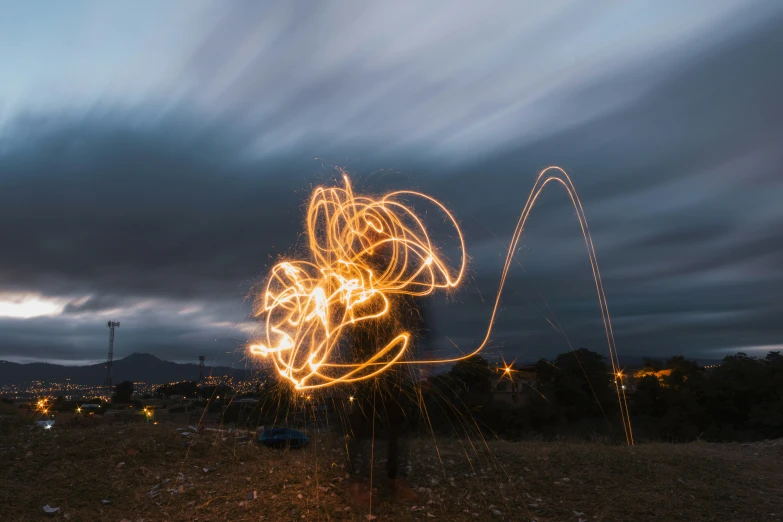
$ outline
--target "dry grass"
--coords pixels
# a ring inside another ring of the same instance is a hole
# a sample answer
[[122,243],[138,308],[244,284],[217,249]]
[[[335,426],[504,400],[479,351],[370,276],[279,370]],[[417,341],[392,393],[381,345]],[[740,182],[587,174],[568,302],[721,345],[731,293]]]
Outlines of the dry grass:
[[[61,428],[46,432],[19,425],[0,437],[0,520],[139,521],[366,520],[367,512],[349,505],[344,488],[344,447],[320,437],[304,450],[272,450],[211,433],[198,435],[189,449],[182,444],[184,438],[170,426],[126,425]],[[484,520],[505,520],[574,521],[702,520],[741,521],[783,520],[783,444],[729,445],[701,444],[676,445],[652,444],[630,448],[597,444],[484,442],[453,439],[437,441],[440,459],[431,440],[413,440],[410,482],[420,493],[415,506],[395,501],[379,487],[372,511],[378,520]],[[46,504],[61,510],[50,516],[41,509]]]

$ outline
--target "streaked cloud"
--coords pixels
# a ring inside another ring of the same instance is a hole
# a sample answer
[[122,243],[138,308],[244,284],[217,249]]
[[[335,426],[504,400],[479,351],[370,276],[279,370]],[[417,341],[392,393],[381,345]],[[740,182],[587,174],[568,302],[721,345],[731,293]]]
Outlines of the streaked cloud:
[[[441,4],[344,2],[333,4],[214,2],[52,5],[13,4],[0,19],[0,62],[13,72],[0,80],[0,343],[0,358],[99,359],[105,351],[105,318],[122,319],[117,352],[149,351],[165,358],[188,360],[204,351],[240,359],[243,339],[252,331],[246,295],[278,255],[295,253],[301,238],[302,205],[314,184],[334,181],[333,164],[355,173],[357,189],[376,192],[392,187],[418,188],[441,198],[462,221],[472,262],[471,281],[461,292],[431,304],[438,336],[431,349],[468,348],[483,332],[506,242],[536,171],[555,163],[573,173],[592,227],[622,354],[687,353],[708,356],[732,347],[780,345],[783,281],[781,142],[783,76],[776,64],[783,49],[783,7],[775,1],[717,1],[710,4],[575,2],[549,3]],[[544,194],[523,243],[492,346],[524,355],[543,356],[568,347],[547,321],[560,321],[573,343],[601,349],[601,331],[582,245],[566,200],[556,191]]]
[[60,299],[45,298],[38,294],[32,293],[0,293],[0,318],[27,319],[35,317],[59,315],[65,307],[66,303]]

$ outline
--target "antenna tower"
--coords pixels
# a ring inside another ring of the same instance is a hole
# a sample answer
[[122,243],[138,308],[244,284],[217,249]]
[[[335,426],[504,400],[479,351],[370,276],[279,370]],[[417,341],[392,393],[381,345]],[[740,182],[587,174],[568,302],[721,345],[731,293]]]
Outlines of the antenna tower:
[[109,349],[105,367],[106,371],[105,377],[104,386],[109,394],[111,393],[112,385],[112,369],[113,359],[114,329],[120,327],[120,322],[110,321],[107,324],[110,332],[109,339]]

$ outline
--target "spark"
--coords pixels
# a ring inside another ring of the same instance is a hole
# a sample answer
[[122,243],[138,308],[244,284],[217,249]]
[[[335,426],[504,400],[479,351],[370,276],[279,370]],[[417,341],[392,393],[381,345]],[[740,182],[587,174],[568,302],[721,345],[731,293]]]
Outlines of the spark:
[[504,380],[507,379],[514,384],[514,380],[513,373],[518,371],[515,367],[516,359],[509,363],[507,363],[503,358],[502,367],[497,368],[497,371],[499,371],[500,375],[498,382],[499,383]]
[[[594,246],[582,205],[572,181],[566,172],[558,167],[548,167],[540,172],[529,194],[512,235],[491,314],[483,340],[473,350],[463,350],[460,357],[441,359],[417,359],[405,356],[411,341],[411,332],[401,331],[391,338],[379,339],[376,351],[368,360],[341,362],[338,348],[352,326],[362,321],[384,321],[393,317],[398,295],[422,296],[458,287],[465,273],[467,260],[464,238],[454,215],[436,199],[416,191],[395,191],[378,198],[354,194],[347,174],[343,173],[344,187],[316,187],[309,202],[306,223],[310,260],[284,260],[273,267],[265,289],[256,298],[256,317],[264,316],[263,334],[248,347],[251,355],[271,358],[279,375],[290,382],[296,390],[308,390],[359,381],[377,376],[398,364],[442,364],[460,361],[477,354],[488,345],[499,310],[502,293],[521,237],[530,214],[541,193],[549,183],[559,183],[566,191],[576,212],[591,267],[613,373],[621,374],[612,325]],[[458,260],[452,266],[435,245],[424,223],[424,216],[416,212],[412,203],[434,206],[454,232],[442,236],[457,241]],[[624,389],[615,383],[626,440],[634,444]],[[386,251],[385,264],[379,268],[372,263],[378,251]],[[510,376],[512,369],[508,367],[503,371]]]

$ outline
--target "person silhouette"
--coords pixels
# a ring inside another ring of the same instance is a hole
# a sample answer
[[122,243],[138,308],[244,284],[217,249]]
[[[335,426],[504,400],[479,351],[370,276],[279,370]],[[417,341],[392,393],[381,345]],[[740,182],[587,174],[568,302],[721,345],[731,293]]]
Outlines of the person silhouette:
[[[387,435],[385,485],[392,494],[403,501],[414,501],[418,496],[401,476],[400,462],[401,453],[407,455],[407,438],[402,435],[415,424],[418,411],[415,371],[412,365],[394,365],[376,377],[356,382],[348,406],[346,437],[349,464],[352,476],[348,483],[350,493],[355,503],[365,506],[370,503],[372,493],[369,486],[374,457],[376,453],[375,439],[382,434]],[[414,358],[424,326],[424,318],[421,311],[421,299],[405,294],[387,295],[392,313],[380,320],[364,321],[357,322],[350,330],[350,358],[355,361],[368,360],[379,349],[402,331],[410,333],[406,355]],[[371,229],[366,236],[372,252],[367,263],[375,273],[382,273],[391,258],[391,245]]]

